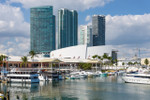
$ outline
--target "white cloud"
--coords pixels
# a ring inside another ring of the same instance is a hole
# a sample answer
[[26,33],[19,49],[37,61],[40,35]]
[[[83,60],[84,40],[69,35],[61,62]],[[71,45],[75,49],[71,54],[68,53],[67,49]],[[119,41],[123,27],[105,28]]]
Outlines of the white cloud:
[[30,43],[29,41],[30,27],[29,23],[28,23],[24,21],[24,17],[20,8],[18,7],[13,7],[9,5],[4,4],[0,4],[0,9],[1,7],[0,14],[0,41],[1,39],[0,44],[0,53],[6,53],[12,55],[24,55],[27,51],[28,53],[29,47],[29,43]]
[[24,4],[23,5],[23,7],[28,8],[34,7],[37,6],[50,5],[52,5],[56,8],[54,9],[65,8],[74,9],[78,10],[82,10],[82,11],[87,9],[96,7],[101,6],[103,6],[108,3],[114,0],[9,0],[9,3],[15,3],[13,2],[18,3]]
[[[19,55],[20,56],[27,55],[28,51],[29,53],[30,45],[30,39],[28,38],[21,37],[18,37],[14,38],[14,39],[10,41],[6,41],[6,43],[2,42],[2,45],[0,45],[0,53],[4,53],[10,55]],[[16,40],[18,41],[15,41]]]
[[[134,48],[138,48],[141,49],[140,56],[143,57],[150,57],[150,47],[147,45],[150,45],[150,14],[146,14],[142,15],[133,15],[115,16],[109,16],[111,15],[106,16],[106,40],[107,44],[109,44],[118,45],[119,51],[120,56],[134,56],[135,54],[139,55],[139,52]],[[145,51],[146,48],[146,53]]]
[[91,20],[91,16],[89,14],[85,19],[86,23],[87,22]]
[[7,5],[0,4],[0,9],[1,7],[0,14],[0,33],[1,37],[8,37],[12,36],[13,37],[20,36],[24,36],[29,37],[29,27],[30,27],[29,23],[25,22],[24,19],[22,12],[19,7],[14,7]]
[[106,39],[108,44],[138,44],[136,45],[141,44],[148,42],[150,42],[150,14],[145,14],[143,15],[132,15],[116,16],[112,16],[108,15],[106,18]]

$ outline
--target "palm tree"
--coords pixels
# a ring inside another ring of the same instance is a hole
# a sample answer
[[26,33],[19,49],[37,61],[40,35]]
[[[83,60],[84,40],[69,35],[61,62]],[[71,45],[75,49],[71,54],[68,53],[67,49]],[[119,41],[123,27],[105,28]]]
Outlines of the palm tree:
[[3,58],[1,54],[0,59],[0,65],[4,64],[3,63]]
[[112,57],[107,57],[107,59],[111,61],[112,59]]
[[145,65],[148,65],[149,64],[149,60],[147,59],[144,60]]
[[104,59],[108,59],[108,56],[105,52],[103,56]]
[[33,61],[34,63],[34,58],[36,55],[35,51],[31,50],[29,53],[29,54],[31,57],[31,58]]
[[25,63],[25,67],[27,67],[28,60],[27,56],[25,56],[21,57],[21,58],[23,66]]
[[101,60],[101,56],[98,56],[98,59]]
[[1,55],[0,58],[0,65],[2,66],[4,62],[4,59],[7,57],[5,55]]
[[122,65],[124,66],[125,64],[123,61]]
[[116,67],[118,65],[118,61],[119,60],[115,59]]
[[98,57],[98,56],[99,55],[95,55],[91,57],[94,59]]

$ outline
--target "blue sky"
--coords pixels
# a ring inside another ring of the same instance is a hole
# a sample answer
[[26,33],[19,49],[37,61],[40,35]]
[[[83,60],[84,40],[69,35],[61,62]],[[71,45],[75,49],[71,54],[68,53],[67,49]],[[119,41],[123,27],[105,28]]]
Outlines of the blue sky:
[[[150,56],[150,47],[147,45],[150,45],[150,10],[149,3],[150,5],[150,0],[60,0],[46,0],[36,0],[36,4],[34,0],[0,0],[0,41],[0,52],[4,53],[8,53],[12,55],[24,55],[28,53],[30,49],[30,37],[29,39],[30,33],[30,7],[48,5],[53,5],[54,7],[54,13],[57,17],[57,10],[63,7],[70,9],[76,9],[78,10],[79,18],[79,25],[83,25],[90,24],[92,15],[96,14],[105,15],[106,17],[106,44],[109,45],[114,45],[118,47],[115,47],[120,49],[120,55],[134,56],[135,52],[133,49],[137,48],[141,48],[141,50],[146,51],[146,53],[142,53],[141,51],[143,57],[148,56]],[[16,54],[16,50],[18,51]]]
[[[91,16],[95,14],[112,15],[112,16],[119,15],[130,15],[128,14],[135,15],[142,15],[146,13],[150,13],[150,9],[149,4],[150,4],[150,0],[113,0],[113,1],[109,3],[102,7],[100,6],[101,7],[96,7],[92,8],[82,11],[78,11],[79,15],[79,24],[86,24],[85,20],[83,19],[85,19],[87,15],[91,15]],[[28,8],[23,8],[21,3],[11,3],[11,6],[17,7],[21,7],[22,12],[24,13],[24,17],[27,22],[30,22],[30,9]],[[2,0],[1,3],[5,3],[6,0]]]
[[105,5],[106,6],[93,8],[83,11],[80,11],[79,13],[79,17],[80,21],[79,24],[81,24],[85,23],[84,20],[81,19],[86,19],[84,18],[88,15],[100,14],[109,15],[115,16],[116,15],[130,15],[128,14],[135,15],[142,15],[146,13],[150,13],[150,9],[149,4],[150,4],[150,0],[114,0],[114,1],[110,3]]

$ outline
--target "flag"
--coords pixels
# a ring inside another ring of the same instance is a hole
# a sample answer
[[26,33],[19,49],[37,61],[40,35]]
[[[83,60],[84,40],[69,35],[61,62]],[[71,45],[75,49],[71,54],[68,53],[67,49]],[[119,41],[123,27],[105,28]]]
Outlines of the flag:
[[78,60],[80,57],[79,55]]
[[75,59],[75,56],[72,58]]
[[61,54],[58,56],[61,57]]

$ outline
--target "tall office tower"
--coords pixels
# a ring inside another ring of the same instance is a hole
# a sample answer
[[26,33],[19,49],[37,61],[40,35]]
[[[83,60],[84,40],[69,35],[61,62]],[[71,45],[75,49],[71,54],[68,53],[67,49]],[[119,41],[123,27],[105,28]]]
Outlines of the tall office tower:
[[94,15],[92,18],[92,26],[93,40],[93,46],[104,45],[105,45],[105,16],[98,15]]
[[51,6],[45,6],[41,7],[35,7],[30,9],[30,42],[31,50],[32,50],[38,53],[48,53],[53,50],[55,50],[55,16],[53,14],[53,7]]
[[93,46],[93,39],[92,30],[92,26],[91,26],[84,25],[80,26],[79,33],[78,32],[79,36],[78,42],[79,40],[78,44],[82,45]]
[[58,12],[58,48],[62,48],[76,45],[79,43],[77,43],[78,41],[78,37],[77,39],[78,35],[78,15],[77,11],[73,10],[70,11],[70,10],[62,8],[62,10],[61,8]]

